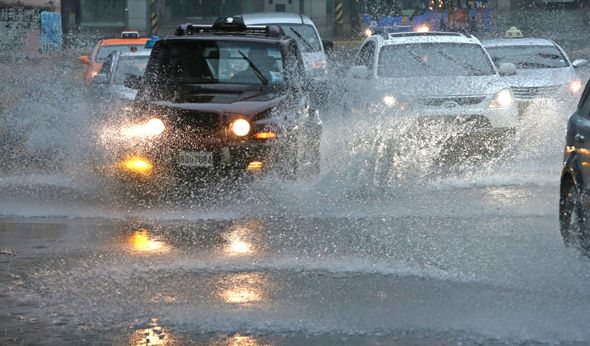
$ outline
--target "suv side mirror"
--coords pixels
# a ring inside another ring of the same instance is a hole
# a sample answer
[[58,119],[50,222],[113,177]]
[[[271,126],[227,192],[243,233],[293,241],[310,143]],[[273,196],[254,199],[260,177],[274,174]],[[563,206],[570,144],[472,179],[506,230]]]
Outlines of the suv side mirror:
[[368,79],[370,75],[367,66],[362,65],[360,66],[352,66],[350,70],[350,76],[352,76],[352,78],[359,79]]
[[97,75],[93,77],[92,82],[98,84],[108,84],[109,82],[107,78],[106,74],[97,74]]
[[587,60],[583,59],[576,59],[572,64],[573,67],[576,68],[586,65],[588,62]]
[[324,50],[327,55],[331,55],[334,51],[334,43],[331,41],[326,40],[322,40],[322,44],[324,48]]
[[517,70],[515,65],[512,63],[503,63],[499,65],[498,71],[501,76],[512,76],[517,74]]
[[124,82],[124,86],[128,88],[137,90],[140,89],[140,88],[143,83],[143,78],[140,76],[132,74],[127,73]]
[[79,59],[80,62],[84,64],[88,64],[89,62],[89,57],[87,56],[80,56]]

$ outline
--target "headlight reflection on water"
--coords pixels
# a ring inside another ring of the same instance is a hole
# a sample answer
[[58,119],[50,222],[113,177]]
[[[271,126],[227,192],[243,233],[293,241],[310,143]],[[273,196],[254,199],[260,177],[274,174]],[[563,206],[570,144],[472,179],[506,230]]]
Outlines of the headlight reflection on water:
[[150,237],[150,235],[147,230],[143,229],[139,229],[139,230],[130,235],[127,241],[127,244],[132,246],[132,250],[140,252],[166,252],[170,251],[170,247],[162,241],[156,240]]
[[164,329],[156,324],[153,328],[144,329],[136,330],[131,336],[126,344],[130,346],[140,346],[147,345],[166,346],[179,345],[181,344],[169,331]]
[[262,273],[256,272],[246,273],[231,274],[223,278],[219,283],[219,291],[218,296],[227,303],[237,303],[241,304],[246,303],[252,303],[261,301],[267,299],[267,292],[271,285],[268,279],[266,279]]
[[224,252],[229,256],[236,256],[256,253],[257,248],[254,245],[251,240],[254,235],[254,233],[261,225],[259,221],[248,221],[246,222],[240,222],[233,225],[224,237],[227,243],[224,248]]
[[254,337],[248,335],[244,336],[237,334],[230,337],[225,338],[225,340],[210,343],[210,345],[215,346],[255,346],[272,345],[275,343],[264,343],[258,340]]

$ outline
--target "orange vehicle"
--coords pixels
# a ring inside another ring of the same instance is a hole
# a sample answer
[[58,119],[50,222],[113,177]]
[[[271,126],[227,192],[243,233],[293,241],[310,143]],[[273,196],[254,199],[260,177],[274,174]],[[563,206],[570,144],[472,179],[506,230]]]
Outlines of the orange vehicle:
[[85,64],[84,75],[84,84],[88,89],[93,78],[99,71],[103,63],[110,53],[116,50],[120,50],[124,52],[130,51],[135,52],[150,49],[145,47],[146,43],[150,38],[117,38],[115,39],[105,39],[98,42],[91,56],[80,56],[79,58],[81,62]]

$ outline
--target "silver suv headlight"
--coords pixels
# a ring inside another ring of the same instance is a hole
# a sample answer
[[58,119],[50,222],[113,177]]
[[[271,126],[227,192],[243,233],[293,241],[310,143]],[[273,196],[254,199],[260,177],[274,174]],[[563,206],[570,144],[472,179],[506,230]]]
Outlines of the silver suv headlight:
[[502,108],[510,106],[514,100],[514,98],[511,90],[512,89],[506,88],[493,95],[492,99],[489,105],[489,108]]

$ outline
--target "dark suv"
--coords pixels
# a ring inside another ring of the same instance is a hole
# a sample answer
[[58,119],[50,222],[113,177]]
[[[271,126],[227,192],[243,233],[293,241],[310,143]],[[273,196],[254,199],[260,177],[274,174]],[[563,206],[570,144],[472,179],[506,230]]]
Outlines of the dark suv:
[[144,179],[182,172],[224,173],[230,171],[265,171],[273,168],[292,175],[303,169],[307,172],[317,173],[319,169],[319,149],[322,127],[318,112],[310,109],[307,91],[307,82],[302,57],[296,41],[276,26],[245,26],[239,18],[218,18],[214,25],[181,25],[176,31],[174,37],[167,37],[156,42],[143,77],[128,75],[124,85],[139,90],[133,106],[125,115],[125,121],[117,126],[116,136],[106,136],[105,145],[112,147],[115,153],[117,172],[129,177]]
[[559,210],[560,214],[560,230],[566,244],[573,244],[581,248],[586,254],[590,254],[590,186],[588,182],[590,177],[590,83],[587,84],[576,111],[570,118],[568,123],[564,155],[564,167],[561,175],[560,198]]

